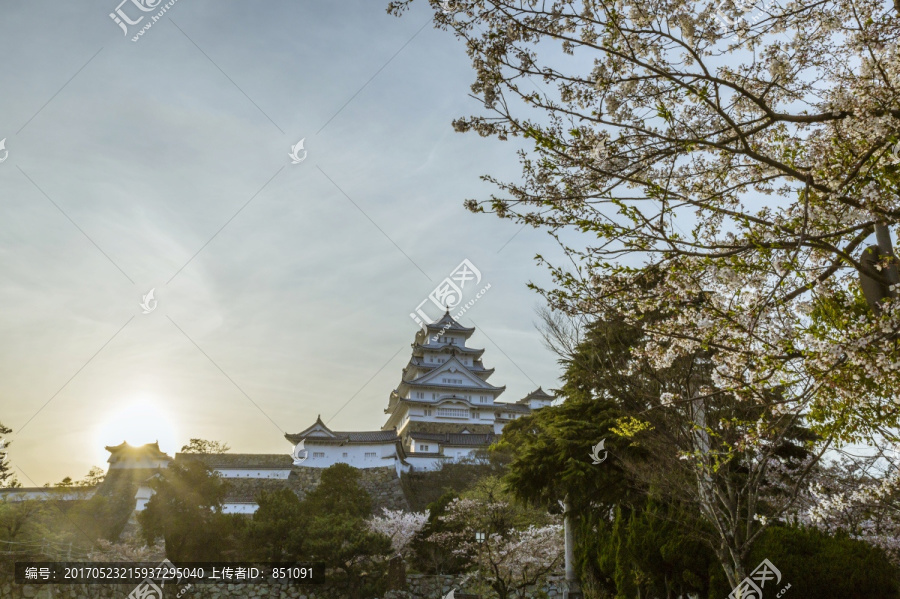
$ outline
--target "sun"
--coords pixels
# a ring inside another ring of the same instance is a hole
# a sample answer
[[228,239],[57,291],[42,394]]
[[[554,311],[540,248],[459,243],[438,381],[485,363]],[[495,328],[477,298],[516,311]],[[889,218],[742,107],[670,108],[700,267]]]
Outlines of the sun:
[[113,413],[98,426],[97,444],[103,454],[104,460],[109,456],[103,447],[118,445],[124,440],[131,445],[136,446],[148,443],[159,442],[160,449],[166,452],[176,451],[177,433],[176,428],[164,410],[160,408],[160,403],[151,398],[140,398],[128,403]]

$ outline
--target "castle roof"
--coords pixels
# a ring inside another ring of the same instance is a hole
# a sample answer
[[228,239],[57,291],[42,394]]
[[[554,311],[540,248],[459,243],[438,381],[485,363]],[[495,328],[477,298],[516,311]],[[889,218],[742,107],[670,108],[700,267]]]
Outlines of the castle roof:
[[256,469],[260,470],[275,469],[290,469],[293,463],[292,457],[287,454],[244,454],[222,453],[211,454],[197,453],[175,453],[176,462],[188,459],[197,459],[213,469]]
[[437,342],[421,343],[417,342],[412,344],[413,350],[413,355],[420,356],[424,354],[424,350],[428,350],[434,352],[449,353],[453,354],[457,353],[474,355],[476,360],[486,351],[482,348],[472,348],[455,344],[443,342]]
[[411,431],[408,436],[418,441],[434,441],[445,445],[456,446],[487,446],[493,443],[497,437],[493,434],[444,433],[437,433],[419,432]]
[[529,413],[533,410],[524,404],[520,400],[515,403],[494,402],[493,407],[499,410],[504,410],[512,412],[516,412]]
[[318,416],[316,422],[305,430],[294,434],[285,434],[285,438],[294,445],[305,439],[332,444],[380,444],[399,441],[396,430],[358,431],[334,431],[329,429]]
[[454,396],[443,397],[438,399],[409,399],[396,396],[392,396],[389,407],[384,410],[385,413],[392,413],[397,406],[401,404],[431,407],[436,407],[446,403],[462,403],[473,409],[483,410],[487,411],[495,407],[499,401],[492,404],[486,404],[474,403],[470,400],[464,397]]
[[438,331],[444,330],[448,332],[463,332],[467,337],[476,331],[474,327],[464,327],[451,316],[448,309],[440,320],[426,325],[429,331],[433,330]]
[[150,443],[139,446],[133,446],[124,441],[116,446],[106,446],[105,449],[110,452],[110,456],[107,461],[111,464],[124,461],[150,458],[151,459],[166,460],[170,461],[173,459],[159,449],[158,442]]
[[[429,370],[442,366],[443,363],[425,362],[422,356],[417,356],[414,354],[404,371],[408,369],[410,365],[418,369]],[[494,368],[488,369],[484,367],[482,361],[475,359],[473,366],[466,366],[471,371],[480,375],[489,375],[494,372]]]
[[516,403],[527,403],[531,400],[535,399],[540,400],[554,400],[555,397],[547,393],[540,386],[535,390],[530,393],[523,398],[517,401]]
[[[399,392],[404,395],[408,387],[436,387],[475,391],[483,391],[487,390],[502,391],[505,387],[497,387],[492,385],[479,375],[483,370],[473,370],[462,362],[455,356],[451,356],[448,360],[415,379],[401,381]],[[438,382],[441,374],[450,374],[464,376],[469,379],[470,384],[460,385]]]

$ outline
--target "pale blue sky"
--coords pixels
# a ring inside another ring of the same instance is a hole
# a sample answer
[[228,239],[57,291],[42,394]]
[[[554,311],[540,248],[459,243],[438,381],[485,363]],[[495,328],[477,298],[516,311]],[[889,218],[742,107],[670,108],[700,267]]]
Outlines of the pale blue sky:
[[[540,298],[525,285],[549,281],[533,255],[560,256],[546,234],[461,208],[464,198],[486,198],[491,190],[478,176],[519,177],[514,144],[452,131],[451,120],[482,109],[468,94],[472,76],[464,48],[448,34],[432,28],[428,5],[419,2],[401,20],[387,15],[383,2],[222,2],[180,0],[134,44],[109,17],[117,1],[3,3],[0,30],[8,58],[0,64],[0,132],[10,156],[0,165],[0,303],[0,421],[15,429],[10,455],[25,486],[82,476],[92,464],[106,464],[102,444],[122,442],[122,415],[139,403],[145,407],[129,419],[171,454],[191,437],[225,440],[240,452],[288,452],[282,433],[303,430],[320,412],[326,421],[353,396],[351,403],[328,425],[341,429],[377,429],[382,425],[389,392],[398,384],[416,328],[408,313],[465,257],[474,262],[492,288],[468,313],[483,330],[471,342],[486,349],[485,365],[497,368],[491,382],[508,387],[502,399],[513,402],[538,385],[554,387],[560,370],[534,327]],[[302,137],[309,155],[302,164],[292,165],[287,152]],[[158,308],[145,316],[138,304],[155,287]],[[135,19],[140,13],[130,2],[121,8]]]

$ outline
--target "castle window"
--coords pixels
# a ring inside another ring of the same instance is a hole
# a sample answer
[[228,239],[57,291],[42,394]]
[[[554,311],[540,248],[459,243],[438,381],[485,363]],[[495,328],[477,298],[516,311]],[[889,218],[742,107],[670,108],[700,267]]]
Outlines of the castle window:
[[343,458],[347,458],[348,457],[348,453],[347,452],[343,452],[342,456]]
[[429,445],[421,444],[419,446],[419,451],[426,452],[430,451],[430,447]]
[[463,418],[467,418],[469,410],[454,408],[437,408],[437,415],[446,417]]
[[376,452],[365,452],[364,456],[366,460],[367,459],[372,459],[376,458],[377,454]]
[[325,457],[325,453],[323,452],[313,452],[313,458],[323,458]]

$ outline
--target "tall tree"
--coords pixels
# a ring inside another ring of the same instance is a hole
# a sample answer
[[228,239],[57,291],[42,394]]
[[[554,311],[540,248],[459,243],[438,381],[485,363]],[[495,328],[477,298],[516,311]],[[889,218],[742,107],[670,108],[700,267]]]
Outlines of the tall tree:
[[[618,319],[598,320],[588,327],[582,340],[564,360],[563,404],[545,408],[507,425],[500,443],[517,455],[506,478],[517,495],[531,502],[548,504],[568,498],[573,515],[597,524],[596,515],[607,519],[622,506],[630,513],[643,510],[649,499],[657,499],[669,506],[657,517],[699,510],[700,522],[691,526],[681,525],[681,532],[704,542],[714,552],[733,586],[746,575],[750,550],[768,523],[791,513],[825,445],[803,426],[803,418],[795,413],[771,414],[778,397],[768,398],[768,405],[750,404],[714,387],[710,377],[710,352],[697,351],[693,356],[679,358],[663,369],[633,353],[644,334],[643,329]],[[592,447],[602,440],[606,440],[599,465],[591,456]]]
[[360,485],[360,471],[346,464],[336,464],[322,471],[319,485],[307,494],[302,503],[306,527],[303,542],[304,554],[308,560],[324,562],[332,571],[331,582],[339,587],[352,599],[365,596],[369,593],[376,595],[383,591],[384,576],[386,569],[384,562],[391,552],[391,541],[387,536],[370,530],[367,521],[371,513],[372,500],[367,491]]
[[479,576],[500,599],[526,596],[527,591],[544,583],[548,576],[561,570],[563,555],[563,531],[558,518],[540,509],[531,509],[518,503],[502,487],[501,481],[495,477],[487,477],[462,497],[451,500],[440,518],[448,525],[445,529],[431,534],[431,541],[442,545],[469,563]]
[[190,453],[196,453],[209,454],[224,453],[230,450],[230,447],[226,443],[213,440],[208,440],[197,438],[192,438],[187,445],[182,446],[181,452]]
[[[880,0],[798,0],[787,3],[736,3],[624,0],[457,0],[450,11],[433,0],[436,24],[464,41],[474,69],[473,93],[484,102],[485,113],[455,120],[456,129],[504,139],[518,138],[523,180],[504,181],[485,175],[500,191],[488,200],[467,200],[467,207],[548,230],[559,239],[573,266],[551,266],[555,286],[542,291],[552,306],[568,313],[615,317],[636,325],[649,310],[659,313],[633,352],[663,367],[700,349],[711,350],[709,375],[712,386],[750,405],[769,406],[777,396],[777,410],[761,410],[764,425],[784,413],[805,414],[827,438],[832,432],[841,441],[858,441],[900,423],[900,388],[895,383],[900,358],[898,301],[887,301],[877,315],[868,309],[857,284],[861,271],[887,285],[889,257],[877,256],[877,268],[864,268],[860,256],[879,224],[889,227],[899,222],[897,153],[900,136],[900,73],[895,56],[900,25],[894,4]],[[401,13],[412,0],[396,0],[388,10]],[[642,285],[651,272],[657,281]]]
[[9,462],[8,449],[12,442],[6,438],[13,430],[0,423],[0,488],[10,488],[21,487],[21,483],[19,483],[13,471]]
[[200,460],[187,460],[182,463],[174,463],[164,470],[149,483],[154,492],[143,511],[139,513],[138,518],[146,543],[151,546],[160,536],[164,539],[166,555],[172,562],[187,561],[214,561],[222,557],[224,531],[227,525],[226,518],[221,511],[226,489],[224,482]]
[[259,507],[253,515],[246,532],[247,537],[247,551],[250,558],[275,562],[284,561],[303,560],[303,541],[307,533],[307,518],[302,502],[292,490],[285,488],[271,492],[262,491],[256,500]]

